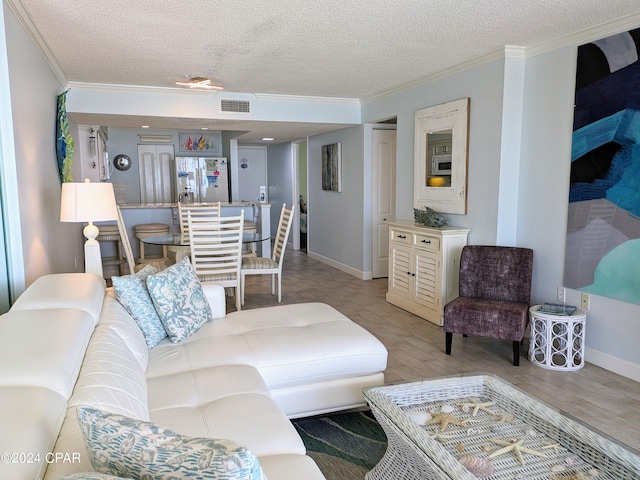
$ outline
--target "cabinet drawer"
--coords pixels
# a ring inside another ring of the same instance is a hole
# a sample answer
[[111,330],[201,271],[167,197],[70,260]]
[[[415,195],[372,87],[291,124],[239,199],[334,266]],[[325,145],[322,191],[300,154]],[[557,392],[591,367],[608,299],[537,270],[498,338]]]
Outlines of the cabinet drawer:
[[390,234],[391,241],[393,241],[410,245],[413,244],[413,233],[403,230],[399,230],[392,228],[390,230]]
[[440,238],[438,237],[422,234],[415,234],[415,246],[421,248],[426,249],[430,251],[440,251]]

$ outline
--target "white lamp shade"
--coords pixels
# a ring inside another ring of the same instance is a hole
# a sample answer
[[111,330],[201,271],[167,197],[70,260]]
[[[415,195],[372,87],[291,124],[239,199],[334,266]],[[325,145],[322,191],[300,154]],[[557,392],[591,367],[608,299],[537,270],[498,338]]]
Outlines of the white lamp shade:
[[89,222],[115,220],[117,219],[117,214],[115,197],[112,183],[92,183],[87,180],[83,183],[62,183],[60,222]]

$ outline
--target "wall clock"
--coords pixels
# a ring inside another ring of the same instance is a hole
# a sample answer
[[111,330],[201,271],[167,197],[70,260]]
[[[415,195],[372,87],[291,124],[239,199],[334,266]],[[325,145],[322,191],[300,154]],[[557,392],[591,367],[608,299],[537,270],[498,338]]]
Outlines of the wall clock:
[[113,161],[114,165],[117,169],[121,171],[125,171],[129,169],[131,166],[131,160],[129,156],[123,154],[119,154],[114,157]]

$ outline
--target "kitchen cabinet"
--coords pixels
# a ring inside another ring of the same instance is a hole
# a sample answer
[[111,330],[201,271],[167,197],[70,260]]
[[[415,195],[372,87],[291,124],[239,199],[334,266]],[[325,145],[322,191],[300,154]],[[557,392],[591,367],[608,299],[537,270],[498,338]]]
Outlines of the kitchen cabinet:
[[418,226],[412,221],[388,222],[390,235],[389,250],[389,269],[387,301],[437,325],[442,325],[444,305],[458,296],[458,285],[459,263],[462,248],[466,245],[469,229],[449,226],[436,228]]

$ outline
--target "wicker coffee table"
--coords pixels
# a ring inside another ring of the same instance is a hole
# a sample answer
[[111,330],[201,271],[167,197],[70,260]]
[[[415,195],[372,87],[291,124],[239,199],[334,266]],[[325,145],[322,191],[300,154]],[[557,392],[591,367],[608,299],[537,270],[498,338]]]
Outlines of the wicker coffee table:
[[378,465],[365,476],[366,480],[441,480],[450,479],[473,480],[484,478],[495,480],[535,479],[554,480],[623,480],[640,479],[640,457],[629,449],[552,407],[545,404],[497,377],[485,374],[474,374],[364,389],[364,394],[376,418],[388,437],[388,449]]

